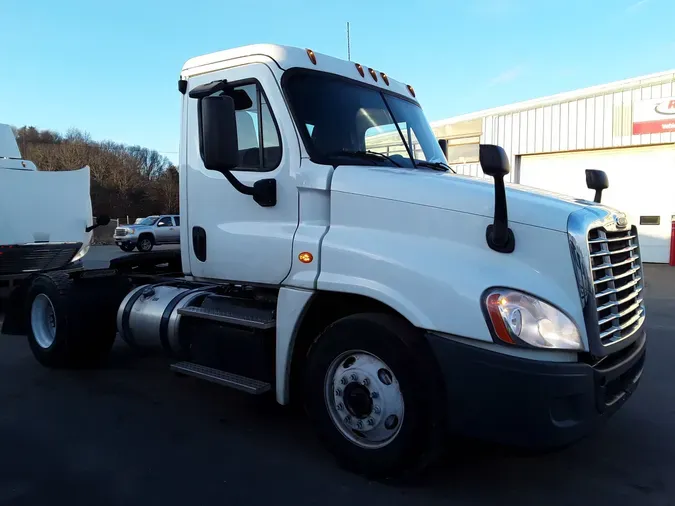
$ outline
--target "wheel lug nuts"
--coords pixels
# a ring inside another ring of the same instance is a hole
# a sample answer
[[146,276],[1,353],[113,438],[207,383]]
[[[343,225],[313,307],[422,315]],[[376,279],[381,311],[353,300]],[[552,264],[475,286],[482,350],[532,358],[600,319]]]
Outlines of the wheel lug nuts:
[[335,395],[337,396],[341,396],[342,394],[342,390],[338,388],[338,389],[335,390]]
[[344,378],[344,376],[341,380],[341,384],[344,385],[346,385],[348,382],[347,378]]
[[344,418],[345,423],[350,424],[351,422],[351,417],[349,415]]
[[336,407],[336,408],[338,411],[342,411],[344,409],[344,405],[341,403],[339,403]]
[[363,423],[362,421],[358,421],[357,424],[357,428],[362,429],[363,427]]
[[358,378],[357,374],[353,373],[350,377],[352,381],[357,381],[358,379]]
[[373,426],[375,422],[373,418],[369,418],[367,421],[368,425]]
[[371,398],[376,399],[379,397],[379,393],[377,392],[372,392],[371,394]]
[[365,378],[362,383],[364,386],[368,386],[370,382],[368,378]]
[[381,413],[381,408],[378,406],[374,406],[373,411],[376,415],[377,414]]

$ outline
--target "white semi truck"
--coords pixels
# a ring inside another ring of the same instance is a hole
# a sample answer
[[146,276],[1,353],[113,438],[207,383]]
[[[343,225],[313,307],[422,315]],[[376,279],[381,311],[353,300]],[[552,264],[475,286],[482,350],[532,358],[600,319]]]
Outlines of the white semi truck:
[[[270,391],[279,404],[302,403],[323,442],[345,467],[372,477],[396,476],[422,468],[443,450],[449,434],[460,434],[516,445],[548,449],[566,445],[586,435],[620,407],[636,388],[643,369],[646,343],[642,269],[637,231],[623,214],[598,203],[503,184],[509,161],[499,146],[480,146],[480,162],[490,181],[453,174],[411,88],[374,69],[302,49],[270,45],[255,45],[192,58],[184,65],[177,85],[182,97],[180,149],[181,252],[155,252],[113,260],[109,269],[57,271],[32,276],[13,296],[23,310],[7,316],[6,330],[26,333],[36,359],[48,367],[91,366],[106,358],[117,333],[134,348],[164,350],[173,370],[258,395]],[[371,137],[388,132],[400,134],[399,154],[389,156],[369,150]],[[601,192],[606,183],[600,172],[588,174],[589,187]]]

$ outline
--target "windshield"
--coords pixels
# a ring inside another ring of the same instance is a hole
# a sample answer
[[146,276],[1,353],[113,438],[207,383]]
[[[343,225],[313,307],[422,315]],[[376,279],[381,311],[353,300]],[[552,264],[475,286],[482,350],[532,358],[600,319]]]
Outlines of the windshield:
[[146,226],[150,226],[155,224],[159,217],[157,216],[150,216],[139,221],[137,224]]
[[[415,103],[373,87],[360,85],[352,80],[312,71],[299,71],[290,75],[284,84],[295,118],[303,136],[311,158],[319,163],[342,164],[381,165],[415,167],[420,162],[434,162],[447,163],[421,108]],[[377,156],[377,152],[386,156]]]

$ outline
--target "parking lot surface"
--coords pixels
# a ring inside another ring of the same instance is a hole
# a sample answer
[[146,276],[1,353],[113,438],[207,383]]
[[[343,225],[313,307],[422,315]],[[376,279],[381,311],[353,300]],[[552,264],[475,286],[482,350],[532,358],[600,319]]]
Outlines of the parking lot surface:
[[675,268],[647,265],[648,340],[647,364],[640,387],[619,413],[600,431],[568,449],[541,457],[465,442],[450,450],[446,458],[416,487],[400,487],[373,483],[340,470],[314,439],[304,416],[275,405],[270,398],[255,398],[192,379],[173,376],[163,358],[138,358],[122,344],[116,345],[109,367],[96,371],[53,371],[42,368],[33,359],[24,338],[0,335],[0,505],[62,504],[95,506],[136,504],[229,505],[426,505],[430,504],[471,505],[668,505],[675,503]]

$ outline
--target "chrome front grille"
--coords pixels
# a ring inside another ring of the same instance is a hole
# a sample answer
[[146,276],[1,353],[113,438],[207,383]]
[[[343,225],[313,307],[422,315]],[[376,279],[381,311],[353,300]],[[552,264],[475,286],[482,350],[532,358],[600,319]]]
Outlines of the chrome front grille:
[[589,231],[588,238],[593,286],[596,302],[600,341],[605,346],[628,337],[638,329],[644,319],[645,311],[643,300],[643,277],[636,227],[622,231],[608,230],[602,226]]
[[119,237],[126,236],[127,234],[127,230],[123,228],[116,228],[114,234],[115,237]]

